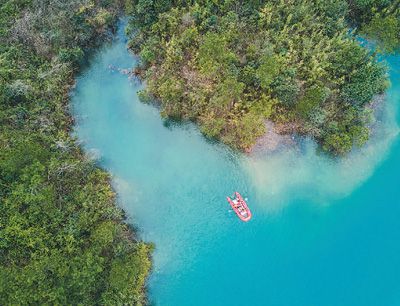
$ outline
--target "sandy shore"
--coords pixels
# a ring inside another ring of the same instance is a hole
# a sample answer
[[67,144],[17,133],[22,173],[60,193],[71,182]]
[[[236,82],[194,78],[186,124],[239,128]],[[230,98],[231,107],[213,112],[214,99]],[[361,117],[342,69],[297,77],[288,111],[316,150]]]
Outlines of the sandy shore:
[[266,133],[262,136],[258,138],[255,144],[251,149],[249,153],[268,152],[276,152],[284,147],[296,145],[295,138],[292,134],[282,133],[273,122],[269,120],[265,120]]

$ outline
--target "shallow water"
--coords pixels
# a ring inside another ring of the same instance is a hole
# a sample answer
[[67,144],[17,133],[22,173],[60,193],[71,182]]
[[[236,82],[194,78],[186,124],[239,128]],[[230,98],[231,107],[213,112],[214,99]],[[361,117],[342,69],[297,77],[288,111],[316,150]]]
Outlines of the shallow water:
[[[400,154],[398,105],[400,98],[400,57],[389,57],[392,86],[386,97],[387,103],[380,112],[376,133],[366,147],[341,160],[334,161],[317,154],[312,141],[304,139],[298,148],[286,148],[278,153],[248,156],[235,153],[220,144],[208,142],[193,124],[176,125],[162,120],[156,107],[139,103],[136,92],[141,86],[123,74],[109,68],[110,64],[120,68],[132,68],[137,61],[126,49],[125,38],[121,29],[116,41],[100,50],[79,78],[72,96],[72,108],[77,121],[75,132],[88,153],[98,158],[101,165],[112,173],[114,185],[118,193],[120,202],[129,215],[129,221],[138,226],[142,239],[155,242],[154,269],[149,281],[150,299],[156,305],[164,306],[205,305],[284,305],[333,305],[400,305]],[[237,190],[246,196],[254,218],[248,223],[242,223],[230,209],[225,197]]]

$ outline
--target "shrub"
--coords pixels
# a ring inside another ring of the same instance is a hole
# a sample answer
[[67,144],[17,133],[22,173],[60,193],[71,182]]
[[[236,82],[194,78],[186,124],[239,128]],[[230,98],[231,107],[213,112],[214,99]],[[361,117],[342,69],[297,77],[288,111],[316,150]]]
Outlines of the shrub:
[[77,47],[75,48],[67,48],[69,49],[64,48],[60,49],[58,55],[59,60],[62,62],[67,62],[77,65],[81,62],[84,56],[84,53],[81,48]]

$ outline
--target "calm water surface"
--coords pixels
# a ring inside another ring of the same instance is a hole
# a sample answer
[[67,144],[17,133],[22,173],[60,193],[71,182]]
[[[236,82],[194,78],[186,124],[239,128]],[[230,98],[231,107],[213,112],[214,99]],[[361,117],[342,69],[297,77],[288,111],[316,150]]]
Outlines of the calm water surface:
[[[166,306],[227,305],[309,306],[400,305],[400,148],[397,110],[400,98],[400,57],[388,57],[392,86],[387,95],[385,107],[380,111],[376,134],[364,149],[338,161],[333,161],[318,155],[312,141],[304,139],[298,148],[287,148],[279,153],[249,156],[234,153],[222,145],[211,143],[203,138],[193,124],[176,125],[163,121],[155,107],[139,103],[136,92],[142,87],[117,70],[109,69],[109,64],[119,68],[132,68],[137,61],[126,49],[125,38],[121,29],[116,41],[100,50],[79,78],[72,96],[73,113],[77,119],[76,133],[88,153],[98,158],[101,165],[111,172],[121,205],[128,213],[130,222],[138,226],[143,240],[155,242],[154,269],[149,281],[150,298],[154,305]],[[237,189],[246,197],[255,217],[248,223],[242,223],[230,209],[225,197]]]

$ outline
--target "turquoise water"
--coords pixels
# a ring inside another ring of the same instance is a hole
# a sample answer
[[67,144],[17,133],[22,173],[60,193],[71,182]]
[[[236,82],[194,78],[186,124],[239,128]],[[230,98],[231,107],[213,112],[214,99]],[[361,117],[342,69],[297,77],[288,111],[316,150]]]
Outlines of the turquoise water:
[[[136,92],[143,86],[129,79],[125,74],[109,69],[110,64],[120,68],[132,68],[137,61],[126,49],[125,38],[121,30],[116,41],[100,50],[77,80],[77,85],[72,94],[72,108],[77,121],[75,132],[90,156],[112,173],[114,186],[118,193],[120,203],[128,213],[129,221],[138,227],[142,239],[156,243],[153,272],[149,280],[150,299],[154,305],[166,306],[205,305],[217,306],[228,305],[311,306],[400,305],[400,155],[398,103],[400,99],[400,57],[388,57],[392,85],[387,94],[385,107],[379,111],[379,119],[376,123],[376,133],[366,147],[341,160],[333,161],[317,154],[312,140],[302,139],[298,148],[288,147],[277,153],[259,154],[250,156],[234,153],[222,145],[206,141],[193,124],[176,124],[162,120],[156,107],[139,103]],[[225,197],[236,190],[246,196],[254,218],[248,223],[242,223],[230,209]]]

